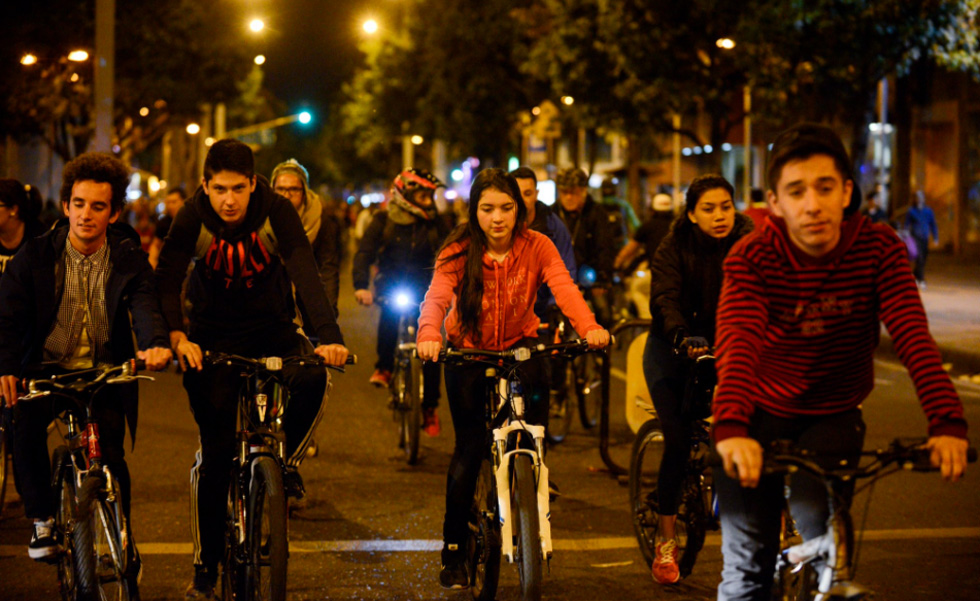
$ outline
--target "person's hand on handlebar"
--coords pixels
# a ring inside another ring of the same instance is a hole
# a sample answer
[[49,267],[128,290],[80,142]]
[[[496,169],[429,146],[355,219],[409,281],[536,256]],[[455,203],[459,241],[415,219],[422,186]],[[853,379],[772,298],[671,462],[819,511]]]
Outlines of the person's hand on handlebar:
[[692,359],[708,354],[710,351],[710,344],[706,338],[698,336],[684,337],[680,344],[680,351],[686,351],[688,357]]
[[758,483],[763,463],[763,451],[761,445],[754,439],[747,437],[730,437],[716,443],[715,448],[723,463],[724,470],[729,477],[739,480],[742,487],[755,488]]
[[0,396],[2,396],[2,400],[6,402],[7,406],[12,407],[17,403],[18,399],[19,378],[12,375],[4,375],[0,377]]
[[586,339],[590,348],[596,349],[597,348],[604,348],[608,346],[610,342],[610,333],[605,329],[595,329],[597,330],[592,330],[586,333]]
[[171,346],[180,366],[184,372],[191,368],[200,371],[203,366],[203,354],[199,345],[190,341],[184,332],[177,330],[170,332]]
[[930,437],[923,447],[931,450],[930,459],[933,466],[939,468],[943,479],[948,481],[955,482],[964,474],[967,462],[967,452],[969,444],[967,440],[951,436],[944,435]]
[[442,349],[442,341],[426,341],[424,342],[418,342],[416,346],[416,352],[419,358],[425,361],[439,361],[439,355]]
[[330,344],[328,345],[321,345],[315,348],[314,352],[330,365],[337,366],[344,366],[347,360],[350,351],[344,346],[340,344]]
[[355,299],[358,304],[365,306],[371,306],[373,303],[373,296],[369,289],[360,289],[355,291]]
[[137,357],[145,362],[147,369],[153,371],[159,371],[167,368],[172,360],[173,356],[171,349],[160,347],[154,347],[146,350],[137,352]]

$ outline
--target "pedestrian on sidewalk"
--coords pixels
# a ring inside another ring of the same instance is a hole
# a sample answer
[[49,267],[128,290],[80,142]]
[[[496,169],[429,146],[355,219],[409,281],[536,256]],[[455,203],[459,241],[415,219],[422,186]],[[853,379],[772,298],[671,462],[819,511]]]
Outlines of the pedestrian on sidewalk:
[[918,189],[914,203],[909,209],[905,218],[905,225],[915,241],[916,251],[913,267],[913,272],[918,285],[921,289],[925,287],[924,271],[929,247],[930,235],[938,242],[938,229],[932,209],[926,205],[925,193]]

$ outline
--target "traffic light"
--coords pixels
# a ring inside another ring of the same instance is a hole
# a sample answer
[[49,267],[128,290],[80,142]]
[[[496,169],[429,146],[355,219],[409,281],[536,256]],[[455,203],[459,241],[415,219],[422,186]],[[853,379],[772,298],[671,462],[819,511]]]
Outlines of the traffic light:
[[309,124],[312,120],[312,114],[308,111],[301,111],[298,116],[298,121],[302,124]]

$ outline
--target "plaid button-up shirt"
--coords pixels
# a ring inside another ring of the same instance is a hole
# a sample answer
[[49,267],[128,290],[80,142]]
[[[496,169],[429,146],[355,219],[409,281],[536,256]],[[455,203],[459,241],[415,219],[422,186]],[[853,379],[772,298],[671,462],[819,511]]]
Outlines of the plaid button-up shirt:
[[66,239],[64,290],[55,322],[44,343],[44,362],[56,363],[70,369],[99,365],[108,362],[107,344],[109,337],[109,325],[106,306],[105,287],[111,267],[108,241],[92,255],[85,256],[72,246],[70,239]]

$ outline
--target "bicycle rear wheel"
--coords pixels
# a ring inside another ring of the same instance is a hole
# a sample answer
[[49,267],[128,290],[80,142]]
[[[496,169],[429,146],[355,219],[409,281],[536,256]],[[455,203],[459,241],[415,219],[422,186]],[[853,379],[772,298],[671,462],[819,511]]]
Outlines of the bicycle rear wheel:
[[517,541],[515,560],[518,568],[522,601],[537,601],[541,600],[542,576],[542,552],[535,477],[531,458],[527,455],[521,454],[514,456],[512,484],[512,509],[515,537]]
[[285,495],[282,480],[282,471],[276,461],[270,457],[264,456],[256,459],[252,465],[252,478],[249,490],[249,513],[247,519],[247,538],[246,542],[249,560],[246,566],[246,601],[284,601],[286,597],[287,565],[287,554],[288,550]]
[[53,491],[57,502],[57,508],[55,518],[55,528],[61,542],[62,550],[57,562],[57,571],[61,596],[64,601],[75,601],[77,592],[74,568],[74,530],[77,513],[74,478],[70,463],[71,459],[67,446],[62,445],[56,448],[53,455],[52,468]]
[[125,521],[118,502],[106,500],[106,475],[101,472],[90,472],[83,482],[78,494],[78,506],[75,536],[75,564],[79,598],[83,600],[108,600],[127,601],[132,597],[127,577],[128,561],[127,550],[124,546]]
[[664,450],[663,433],[658,419],[651,419],[640,427],[633,445],[629,471],[629,490],[630,508],[634,531],[638,541],[640,550],[648,566],[652,566],[655,555],[655,545],[659,528],[659,508],[657,484]]
[[591,429],[597,424],[601,408],[602,389],[601,374],[599,360],[595,353],[586,353],[572,360],[576,383],[575,388],[578,404],[580,422],[584,428]]
[[493,601],[495,597],[499,578],[501,558],[501,544],[497,511],[497,501],[492,464],[489,460],[484,459],[481,464],[473,504],[473,518],[470,524],[471,534],[467,546],[467,553],[471,594],[476,601]]

